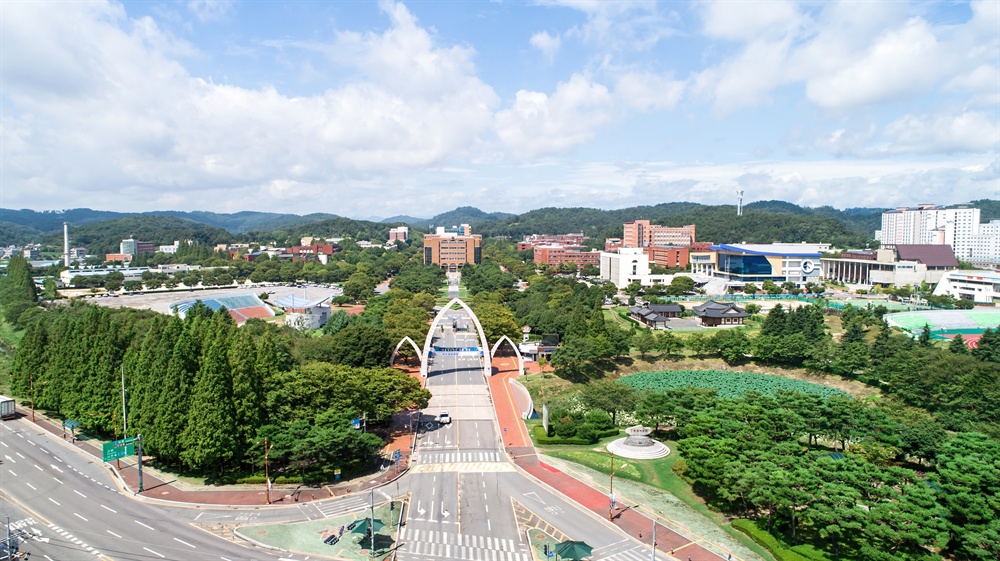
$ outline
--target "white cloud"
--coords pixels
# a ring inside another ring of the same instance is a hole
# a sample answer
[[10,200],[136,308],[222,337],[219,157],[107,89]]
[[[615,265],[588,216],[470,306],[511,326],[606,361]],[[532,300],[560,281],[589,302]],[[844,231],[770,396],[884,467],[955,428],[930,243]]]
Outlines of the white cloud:
[[913,18],[900,29],[890,31],[878,39],[859,60],[844,66],[834,73],[814,77],[807,82],[807,97],[819,106],[831,108],[843,108],[894,100],[912,96],[927,89],[948,72],[948,57],[927,23],[920,18]]
[[782,36],[800,23],[801,17],[794,2],[782,0],[774,0],[766,2],[748,1],[717,0],[701,4],[704,21],[704,31],[706,35],[725,39],[744,40],[759,39],[763,36]]
[[559,50],[561,45],[561,40],[558,34],[554,36],[549,34],[546,30],[532,35],[529,41],[530,45],[541,51],[546,61],[551,63]]
[[681,98],[686,88],[686,83],[680,80],[676,80],[668,76],[645,72],[628,71],[618,75],[614,94],[625,104],[641,111],[646,111],[656,109],[674,109]]
[[234,0],[188,0],[187,7],[195,16],[202,23],[221,20],[229,16],[233,9],[235,3]]
[[565,36],[576,37],[587,43],[600,45],[609,49],[640,50],[646,49],[658,43],[663,38],[674,34],[675,30],[669,24],[669,20],[659,12],[657,2],[653,0],[536,0],[541,5],[568,8],[583,12],[588,19],[584,25],[567,30]]
[[496,132],[503,145],[517,157],[530,158],[545,154],[563,152],[593,138],[595,128],[609,121],[612,117],[613,99],[606,87],[578,74],[566,82],[560,83],[551,97],[541,92],[522,90],[517,92],[513,106],[496,114]]
[[889,124],[886,128],[886,135],[893,139],[889,149],[894,152],[925,153],[985,152],[1000,148],[1000,124],[995,113],[980,111],[963,111],[955,114],[918,115],[907,115]]

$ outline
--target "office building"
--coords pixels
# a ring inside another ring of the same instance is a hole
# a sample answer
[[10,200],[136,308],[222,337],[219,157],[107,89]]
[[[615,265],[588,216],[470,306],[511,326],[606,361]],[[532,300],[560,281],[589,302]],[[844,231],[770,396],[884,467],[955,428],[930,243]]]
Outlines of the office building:
[[888,286],[901,287],[906,285],[917,286],[924,282],[931,284],[937,284],[947,271],[957,269],[959,265],[950,247],[946,245],[912,244],[897,244],[894,249],[862,250],[853,250],[843,251],[839,257],[824,257],[820,259],[823,278],[845,284],[860,285],[864,287],[879,286]]
[[601,252],[595,250],[591,251],[583,251],[582,246],[569,246],[554,244],[549,245],[540,245],[534,247],[534,262],[538,265],[548,265],[556,267],[564,263],[572,263],[576,265],[578,269],[587,264],[599,266]]
[[434,264],[451,272],[455,272],[466,264],[480,264],[482,259],[482,235],[471,235],[471,230],[467,224],[459,228],[447,230],[443,227],[438,227],[435,234],[424,235],[424,265]]
[[408,226],[398,226],[400,227],[391,228],[389,231],[389,242],[400,241],[404,243],[408,241]]
[[727,280],[728,286],[741,287],[747,283],[753,283],[759,287],[766,279],[778,284],[790,281],[800,286],[810,281],[814,282],[819,280],[821,275],[820,253],[830,251],[830,244],[777,244],[727,244],[711,245],[709,251],[690,252],[691,273],[706,275]]
[[972,270],[957,270],[945,273],[933,292],[934,296],[949,295],[957,299],[970,300],[977,304],[1000,306],[1000,273],[992,271]]
[[970,259],[974,236],[980,233],[980,209],[965,205],[957,208],[945,208],[931,204],[921,204],[916,207],[902,207],[883,213],[881,228],[874,235],[883,248],[889,249],[898,244],[921,245],[950,245],[956,256],[965,259]]
[[635,220],[637,221],[624,223],[623,247],[630,248],[634,247],[663,246],[689,246],[695,242],[695,225],[689,225],[681,227],[669,227],[657,225],[651,225],[649,220]]
[[128,255],[135,257],[141,254],[150,254],[156,252],[157,246],[152,242],[145,242],[136,240],[131,237],[128,239],[123,239],[120,245],[120,249],[119,254]]

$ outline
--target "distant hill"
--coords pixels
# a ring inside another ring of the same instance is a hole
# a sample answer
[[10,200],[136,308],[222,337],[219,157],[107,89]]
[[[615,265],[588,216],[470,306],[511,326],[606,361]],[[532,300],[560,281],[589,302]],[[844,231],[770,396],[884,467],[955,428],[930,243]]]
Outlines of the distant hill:
[[[227,243],[233,240],[233,235],[222,229],[186,219],[170,216],[140,215],[133,215],[100,222],[95,222],[74,227],[71,231],[71,246],[76,247],[86,247],[91,254],[100,255],[119,252],[121,241],[131,236],[138,240],[152,242],[158,245],[167,245],[176,240],[193,240],[205,244]],[[40,240],[44,246],[56,248],[61,252],[63,244],[61,226],[58,231],[45,236]]]
[[414,227],[419,226],[424,226],[424,223],[429,223],[431,219],[422,218],[418,218],[406,215],[399,215],[379,220],[383,223],[403,223]]
[[555,234],[580,231],[598,241],[608,237],[621,237],[623,222],[648,218],[652,223],[670,226],[696,225],[698,240],[720,243],[823,242],[830,242],[840,247],[862,247],[874,236],[874,228],[862,230],[866,220],[860,220],[872,214],[880,216],[880,209],[849,216],[832,208],[810,209],[779,201],[765,201],[746,205],[743,217],[736,217],[736,207],[732,205],[711,206],[694,203],[668,203],[652,206],[644,206],[606,211],[586,208],[549,208],[534,210],[518,216],[482,225],[479,230],[486,236],[504,235],[518,238],[531,233]]

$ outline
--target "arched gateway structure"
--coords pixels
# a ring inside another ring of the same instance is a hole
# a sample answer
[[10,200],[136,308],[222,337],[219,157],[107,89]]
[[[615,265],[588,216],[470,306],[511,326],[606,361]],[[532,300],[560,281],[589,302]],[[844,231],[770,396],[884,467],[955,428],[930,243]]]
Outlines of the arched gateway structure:
[[441,309],[434,319],[427,333],[421,356],[421,375],[426,378],[429,353],[432,348],[432,341],[435,331],[439,326],[441,320],[452,308],[456,303],[469,314],[476,328],[483,361],[483,375],[488,378],[492,372],[491,354],[487,352],[488,346],[483,329],[477,317],[468,305],[458,298],[454,298],[445,306]]
[[524,361],[518,347],[508,336],[504,335],[494,343],[490,353],[491,358],[496,356],[496,354],[502,343],[507,342],[514,351],[517,358],[518,370],[520,375],[524,375]]
[[[407,342],[411,345],[415,352],[417,357],[423,361],[423,355],[420,348],[416,344],[409,336],[404,336],[397,344],[392,353],[390,360],[390,366],[394,365],[399,350],[402,345]],[[423,365],[423,362],[420,363]]]

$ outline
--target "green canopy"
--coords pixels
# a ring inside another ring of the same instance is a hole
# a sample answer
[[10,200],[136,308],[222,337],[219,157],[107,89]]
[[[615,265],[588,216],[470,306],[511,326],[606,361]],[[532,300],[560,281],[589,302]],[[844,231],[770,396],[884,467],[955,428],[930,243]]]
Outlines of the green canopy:
[[576,561],[591,557],[593,548],[584,542],[576,541],[567,541],[556,544],[554,550],[557,559],[572,560]]
[[373,520],[365,518],[355,522],[354,528],[350,531],[355,534],[362,534],[366,535],[370,533],[369,529],[372,528],[377,532],[384,526],[383,522],[377,519]]

